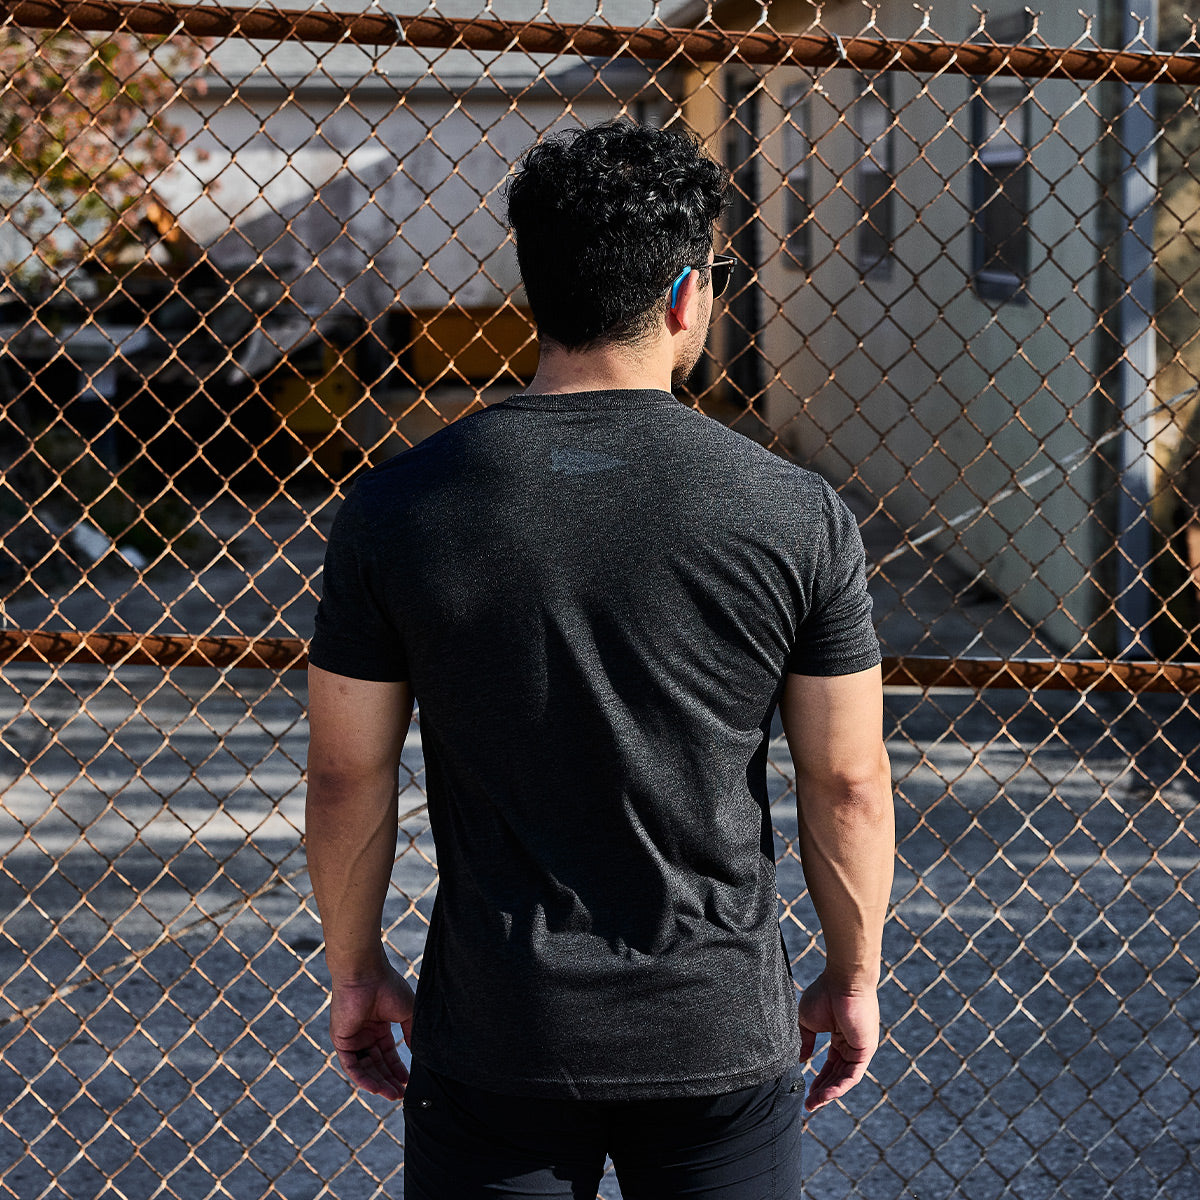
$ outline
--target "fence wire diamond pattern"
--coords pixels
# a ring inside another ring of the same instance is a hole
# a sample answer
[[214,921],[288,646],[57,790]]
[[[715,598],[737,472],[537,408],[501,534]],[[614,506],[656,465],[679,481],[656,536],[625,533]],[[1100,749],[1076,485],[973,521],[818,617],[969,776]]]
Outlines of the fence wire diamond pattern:
[[[833,480],[862,523],[885,662],[901,842],[883,995],[887,1037],[868,1082],[807,1125],[805,1174],[812,1197],[1178,1199],[1200,1194],[1197,716],[1200,549],[1200,312],[1195,31],[1182,7],[1163,8],[1159,31],[1109,12],[827,10],[621,3],[346,11],[11,0],[0,6],[0,756],[0,1195],[26,1200],[137,1197],[307,1198],[402,1194],[403,1124],[396,1112],[351,1090],[326,1057],[324,968],[303,858],[304,658],[329,523],[354,474],[520,387],[537,361],[532,328],[503,219],[504,173],[526,145],[553,129],[620,116],[693,128],[733,173],[733,200],[720,236],[740,267],[684,401]],[[425,812],[418,714],[405,748],[396,867],[385,919],[396,959],[416,978],[438,870]],[[822,954],[796,851],[792,767],[780,737],[771,746],[781,916],[797,979],[812,975]]]

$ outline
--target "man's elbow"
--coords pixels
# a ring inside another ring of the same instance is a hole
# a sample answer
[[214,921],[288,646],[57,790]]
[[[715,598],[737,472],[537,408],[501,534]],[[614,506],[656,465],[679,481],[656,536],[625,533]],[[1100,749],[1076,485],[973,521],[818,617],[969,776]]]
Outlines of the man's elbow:
[[314,808],[333,810],[368,799],[395,792],[398,785],[398,771],[396,767],[379,765],[368,768],[352,768],[339,764],[314,764],[310,762],[308,769],[307,804],[310,810]]
[[881,743],[877,754],[850,760],[843,760],[831,763],[816,771],[798,768],[796,780],[798,798],[802,804],[809,797],[847,809],[859,810],[864,817],[872,810],[891,813],[893,804],[890,760],[885,747]]
[[308,770],[306,804],[308,809],[333,809],[341,806],[352,793],[352,788],[341,773],[325,768],[315,768],[310,765]]

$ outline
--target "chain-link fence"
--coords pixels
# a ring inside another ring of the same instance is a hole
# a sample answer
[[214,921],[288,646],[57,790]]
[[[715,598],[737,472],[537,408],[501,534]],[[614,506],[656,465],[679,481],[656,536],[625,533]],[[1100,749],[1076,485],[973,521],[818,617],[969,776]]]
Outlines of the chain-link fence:
[[[1033,15],[1021,8],[789,6],[536,3],[404,13],[8,0],[0,6],[0,597],[0,892],[5,1007],[0,1017],[0,1194],[21,1198],[399,1195],[403,1127],[396,1112],[351,1091],[327,1059],[320,940],[301,852],[305,692],[301,673],[328,524],[353,474],[515,389],[530,377],[537,352],[503,217],[503,178],[522,149],[548,130],[618,115],[693,128],[733,173],[721,245],[741,264],[684,401],[834,480],[863,524],[887,677],[889,746],[897,778],[901,865],[886,948],[885,1042],[868,1083],[808,1123],[806,1173],[812,1197],[1200,1197],[1198,840],[1195,692],[1200,675],[1200,171],[1200,47],[1181,7],[1129,18],[1119,6]],[[387,916],[390,945],[415,978],[436,878],[416,730],[405,748],[399,851]],[[785,933],[798,979],[815,972],[820,952],[796,854],[790,764],[777,740],[773,795]]]

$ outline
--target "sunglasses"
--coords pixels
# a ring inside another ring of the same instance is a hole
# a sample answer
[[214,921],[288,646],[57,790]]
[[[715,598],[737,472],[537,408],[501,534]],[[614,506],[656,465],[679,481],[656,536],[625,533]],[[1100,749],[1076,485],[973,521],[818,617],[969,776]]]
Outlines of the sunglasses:
[[718,256],[710,263],[686,267],[671,284],[670,307],[676,307],[680,288],[690,272],[694,270],[710,270],[714,298],[723,294],[728,286],[736,260],[728,256]]

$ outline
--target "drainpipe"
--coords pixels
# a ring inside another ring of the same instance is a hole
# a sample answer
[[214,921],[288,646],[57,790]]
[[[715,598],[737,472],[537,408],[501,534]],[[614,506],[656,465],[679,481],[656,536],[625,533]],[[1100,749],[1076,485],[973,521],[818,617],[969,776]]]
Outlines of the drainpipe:
[[[1116,137],[1120,145],[1119,268],[1122,293],[1117,312],[1117,407],[1121,428],[1118,451],[1116,649],[1118,658],[1153,658],[1149,624],[1155,611],[1149,577],[1152,550],[1150,501],[1153,469],[1151,455],[1153,388],[1156,370],[1154,239],[1158,133],[1155,86],[1122,84]],[[1128,49],[1153,50],[1157,42],[1157,0],[1122,0],[1122,45]]]

